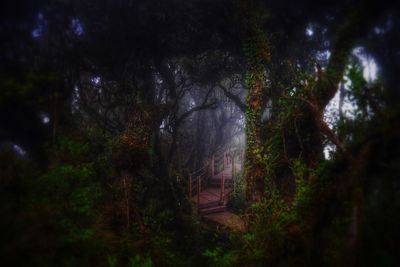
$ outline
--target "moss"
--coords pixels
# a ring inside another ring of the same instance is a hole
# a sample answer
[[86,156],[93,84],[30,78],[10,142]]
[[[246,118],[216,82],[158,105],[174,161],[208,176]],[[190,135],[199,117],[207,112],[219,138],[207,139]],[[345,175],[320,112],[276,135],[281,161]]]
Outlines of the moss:
[[250,203],[256,198],[260,198],[264,191],[264,176],[265,166],[263,162],[264,155],[259,124],[261,120],[261,111],[263,102],[262,97],[266,87],[265,83],[266,79],[265,64],[270,63],[270,48],[265,35],[261,27],[261,19],[260,14],[253,13],[249,20],[248,31],[248,36],[245,40],[243,46],[243,51],[246,58],[247,65],[246,70],[245,81],[249,91],[246,101],[247,102],[246,121],[246,126],[245,130],[246,136],[246,151],[245,174],[247,184],[246,199]]

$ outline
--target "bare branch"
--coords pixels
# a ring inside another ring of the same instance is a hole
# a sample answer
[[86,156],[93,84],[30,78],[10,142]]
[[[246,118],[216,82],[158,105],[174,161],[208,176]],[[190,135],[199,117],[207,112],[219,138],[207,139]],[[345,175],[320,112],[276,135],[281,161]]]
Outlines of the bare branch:
[[214,109],[218,106],[216,106],[217,102],[215,101],[212,102],[207,104],[203,104],[199,106],[193,108],[189,110],[184,113],[176,120],[176,124],[178,125],[184,121],[182,120],[184,120],[194,112],[207,109]]
[[222,89],[223,93],[224,91],[225,96],[232,100],[238,107],[242,112],[245,112],[246,110],[246,104],[242,102],[242,100],[236,95],[232,93],[224,86],[220,83],[217,86]]

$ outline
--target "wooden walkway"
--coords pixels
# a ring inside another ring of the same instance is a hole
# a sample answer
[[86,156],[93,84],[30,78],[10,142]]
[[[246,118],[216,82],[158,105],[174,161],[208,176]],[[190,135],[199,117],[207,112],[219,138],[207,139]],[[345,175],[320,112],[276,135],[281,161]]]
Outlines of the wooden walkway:
[[[245,225],[242,219],[237,215],[231,212],[227,211],[226,203],[229,196],[233,191],[234,185],[233,168],[234,164],[232,159],[228,159],[224,154],[222,167],[223,165],[222,171],[214,175],[210,175],[203,180],[203,182],[196,180],[196,191],[194,196],[192,196],[192,200],[197,207],[199,215],[202,220],[215,225],[218,227],[225,227],[232,230],[245,231]],[[199,185],[205,187],[198,190],[197,187]],[[214,160],[212,160],[213,167],[214,169]]]

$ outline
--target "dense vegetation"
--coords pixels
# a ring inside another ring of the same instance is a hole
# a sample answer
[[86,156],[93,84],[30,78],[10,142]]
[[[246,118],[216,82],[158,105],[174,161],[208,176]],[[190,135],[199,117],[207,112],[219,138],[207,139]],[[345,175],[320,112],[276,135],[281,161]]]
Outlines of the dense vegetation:
[[[0,265],[7,266],[399,266],[400,214],[400,97],[398,78],[400,71],[400,6],[390,1],[331,1],[324,3],[303,1],[223,0],[160,1],[152,0],[115,1],[108,0],[20,0],[5,2],[1,11],[0,100]],[[199,220],[195,207],[187,195],[189,173],[202,167],[217,150],[228,146],[239,151],[245,146],[244,166],[238,175],[236,188],[228,206],[245,221],[245,232],[213,227]]]

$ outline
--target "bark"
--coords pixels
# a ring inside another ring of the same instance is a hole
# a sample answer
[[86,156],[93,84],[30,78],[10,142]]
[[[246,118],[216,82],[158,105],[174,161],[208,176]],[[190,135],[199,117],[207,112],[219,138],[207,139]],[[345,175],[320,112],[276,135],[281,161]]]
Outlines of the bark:
[[316,87],[316,101],[319,106],[323,110],[336,93],[338,89],[338,85],[342,79],[348,61],[348,57],[350,54],[357,41],[365,35],[379,16],[381,11],[382,11],[379,5],[376,1],[372,3],[361,3],[352,10],[344,22],[339,28],[332,43],[331,55],[325,72],[321,76]]
[[227,88],[221,84],[218,84],[218,87],[220,87],[224,93],[225,96],[232,100],[239,109],[244,113],[246,112],[246,104],[242,102],[242,101],[239,96],[234,94],[230,92],[228,88]]
[[[351,50],[355,46],[357,41],[365,35],[379,15],[377,3],[365,4],[360,3],[360,5],[351,10],[342,24],[338,29],[332,44],[332,50],[327,67],[325,71],[319,70],[317,84],[307,92],[307,97],[303,99],[304,105],[300,111],[299,128],[300,136],[304,139],[310,140],[303,144],[305,150],[301,151],[304,159],[309,167],[315,166],[322,157],[322,135],[336,145],[339,151],[346,154],[346,149],[341,143],[339,138],[329,128],[324,121],[323,114],[325,108],[339,89],[339,85],[342,80]],[[350,159],[351,155],[347,154]]]
[[243,19],[242,24],[244,39],[244,48],[246,55],[247,66],[246,81],[248,89],[248,94],[246,104],[246,143],[245,168],[246,190],[246,200],[249,204],[255,201],[260,200],[264,192],[264,186],[265,166],[262,160],[263,154],[263,143],[261,139],[261,129],[260,125],[262,112],[263,94],[265,87],[266,74],[265,65],[270,63],[269,48],[265,34],[262,29],[262,15],[252,4],[245,1],[240,1]]
[[[377,3],[361,4],[360,6],[356,6],[348,15],[346,19],[337,32],[332,44],[332,51],[326,71],[321,74],[314,90],[308,97],[309,104],[305,105],[312,115],[309,122],[316,126],[319,132],[323,134],[337,146],[339,151],[344,155],[341,169],[348,170],[349,175],[342,174],[345,178],[341,177],[341,174],[337,174],[334,178],[336,190],[329,193],[330,197],[336,197],[349,198],[353,205],[352,216],[353,221],[349,227],[347,248],[350,254],[345,255],[347,264],[354,259],[352,254],[359,239],[359,228],[362,223],[363,212],[363,195],[361,190],[364,173],[368,155],[368,149],[367,147],[355,157],[341,144],[339,139],[327,126],[323,119],[323,112],[326,106],[339,89],[339,84],[343,77],[349,55],[359,39],[366,35],[375,21],[382,12]],[[322,194],[313,196],[312,203],[318,203],[322,200],[326,205],[324,206],[320,205],[311,210],[308,217],[310,221],[309,225],[312,230],[312,235],[315,236],[311,251],[318,251],[322,245],[319,236],[332,223],[324,215],[324,209],[328,208],[334,200],[326,200],[330,198]],[[322,263],[322,259],[317,259],[318,263]]]

